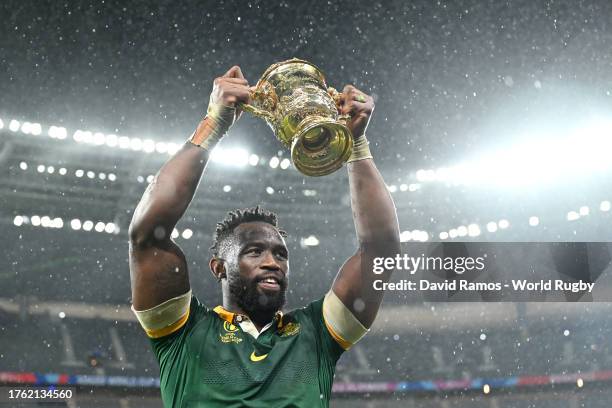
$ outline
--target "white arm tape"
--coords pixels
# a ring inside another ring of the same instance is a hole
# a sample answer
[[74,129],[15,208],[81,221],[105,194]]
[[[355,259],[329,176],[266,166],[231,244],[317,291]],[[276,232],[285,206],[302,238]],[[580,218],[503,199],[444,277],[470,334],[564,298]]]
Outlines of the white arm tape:
[[368,331],[342,302],[331,289],[326,295],[323,302],[323,315],[325,323],[333,338],[346,350],[359,341]]
[[141,311],[134,310],[133,304],[131,308],[143,328],[149,336],[154,338],[163,336],[171,333],[179,329],[186,322],[190,306],[192,290],[191,289],[186,293],[168,300],[152,308]]

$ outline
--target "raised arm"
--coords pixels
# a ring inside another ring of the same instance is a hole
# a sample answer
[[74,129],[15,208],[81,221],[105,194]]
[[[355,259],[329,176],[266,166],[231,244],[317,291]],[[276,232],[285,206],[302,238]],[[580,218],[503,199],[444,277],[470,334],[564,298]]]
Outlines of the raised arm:
[[383,298],[383,292],[373,290],[373,279],[390,280],[390,271],[376,276],[372,271],[372,258],[392,256],[400,252],[399,237],[399,228],[395,206],[382,177],[375,165],[369,150],[365,132],[374,106],[373,99],[350,85],[343,89],[343,97],[341,101],[341,112],[352,116],[349,126],[354,136],[354,152],[348,164],[348,170],[352,211],[357,236],[360,246],[356,254],[349,258],[341,268],[332,286],[333,292],[361,323],[368,329],[373,323]]
[[146,190],[135,211],[129,228],[130,250],[130,269],[133,307],[137,310],[149,309],[169,299],[186,293],[190,287],[186,259],[180,248],[170,237],[175,226],[187,209],[193,197],[209,158],[210,151],[239,116],[234,107],[237,102],[249,102],[249,87],[238,66],[234,66],[220,78],[215,79],[208,109],[207,115],[199,124],[189,140],[178,152],[165,163]]

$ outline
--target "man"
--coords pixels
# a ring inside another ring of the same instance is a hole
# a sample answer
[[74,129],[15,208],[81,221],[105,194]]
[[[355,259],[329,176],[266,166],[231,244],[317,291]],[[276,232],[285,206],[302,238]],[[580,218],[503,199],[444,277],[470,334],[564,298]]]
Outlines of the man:
[[[399,229],[394,205],[381,176],[373,163],[365,133],[374,106],[372,98],[351,86],[345,87],[340,102],[340,113],[352,115],[349,126],[354,138],[354,148],[348,167],[353,216],[360,248],[341,268],[330,290],[324,298],[310,303],[307,307],[283,314],[289,267],[288,254],[283,232],[278,229],[275,215],[257,208],[232,212],[217,227],[209,268],[221,285],[223,304],[211,310],[202,305],[191,293],[185,256],[169,236],[192,199],[213,147],[240,116],[235,104],[249,102],[249,85],[236,65],[214,82],[207,113],[187,143],[164,165],[148,188],[135,211],[130,227],[130,263],[133,309],[150,339],[160,366],[161,393],[165,406],[173,407],[328,407],[335,366],[340,355],[363,336],[375,319],[383,294],[372,289],[371,257],[394,255],[399,249]],[[375,278],[388,280],[390,271]]]

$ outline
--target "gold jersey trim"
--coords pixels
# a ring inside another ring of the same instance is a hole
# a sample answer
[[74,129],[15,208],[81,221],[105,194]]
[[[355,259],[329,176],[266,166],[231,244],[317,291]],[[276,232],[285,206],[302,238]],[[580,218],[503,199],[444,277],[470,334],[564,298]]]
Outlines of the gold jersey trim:
[[190,290],[186,293],[168,300],[152,308],[141,311],[134,310],[133,304],[131,308],[147,335],[152,338],[159,338],[170,334],[181,328],[188,320],[192,291]]
[[345,350],[347,350],[359,341],[368,331],[342,302],[331,289],[326,295],[323,302],[323,316],[324,322],[330,334],[339,345]]

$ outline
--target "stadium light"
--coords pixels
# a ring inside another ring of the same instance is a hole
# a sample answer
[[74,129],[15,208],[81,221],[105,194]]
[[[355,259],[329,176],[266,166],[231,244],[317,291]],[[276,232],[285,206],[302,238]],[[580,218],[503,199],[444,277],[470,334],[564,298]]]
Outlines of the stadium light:
[[411,240],[412,239],[412,235],[411,231],[402,231],[400,234],[400,242],[407,242]]
[[579,208],[579,212],[580,216],[585,216],[589,215],[590,210],[588,206],[582,206]]
[[421,242],[425,242],[429,240],[429,235],[427,231],[417,230],[413,231],[412,232],[413,238],[417,241]]
[[135,151],[139,151],[142,150],[143,144],[141,139],[139,138],[131,138],[130,141],[130,148]]
[[255,154],[251,154],[249,157],[249,163],[251,166],[255,166],[259,164],[259,156]]
[[46,168],[43,164],[37,166],[37,170],[39,173],[43,173],[44,172]]
[[476,237],[480,235],[481,233],[480,227],[476,224],[471,224],[469,225],[468,226],[468,235],[471,237]]
[[567,220],[570,221],[574,221],[579,219],[580,217],[580,215],[575,211],[571,211],[567,213]]
[[468,233],[468,229],[466,226],[462,225],[458,227],[457,228],[457,235],[460,237],[465,237]]
[[211,160],[216,163],[222,164],[227,166],[242,167],[249,163],[249,155],[247,151],[241,148],[226,148],[218,147],[213,150],[211,156]]
[[110,134],[106,136],[105,142],[108,147],[112,147],[113,148],[118,146],[118,138],[117,136],[113,134]]
[[302,239],[302,242],[303,246],[310,246],[308,247],[318,246],[320,242],[314,235],[311,235],[307,237]]
[[230,192],[232,188],[231,185],[226,185],[223,187],[223,191],[226,192]]
[[508,228],[510,224],[508,220],[504,219],[500,219],[502,220],[499,220],[498,225],[500,229],[506,229]]
[[23,161],[19,163],[21,164],[19,165],[21,169],[25,171],[26,169],[27,171],[28,166],[26,162]]
[[176,228],[174,229],[173,230],[173,231],[171,235],[171,238],[175,239],[179,237],[179,232]]
[[42,131],[42,127],[41,127],[40,123],[32,123],[30,129],[31,134],[32,134],[36,136],[41,135]]
[[266,192],[271,195],[275,193],[273,192],[275,191],[273,187],[269,186],[267,187],[266,188]]
[[22,123],[20,128],[22,133],[26,134],[30,134],[31,132],[31,123],[26,121]]
[[51,227],[51,220],[49,216],[44,216],[39,220],[41,221],[40,224],[41,226],[47,228]]
[[536,216],[531,216],[529,219],[529,225],[532,226],[538,226],[539,224],[539,218]]
[[81,221],[78,219],[72,219],[70,223],[72,229],[75,230],[80,230],[81,228]]
[[488,231],[492,233],[497,231],[498,230],[498,226],[496,222],[490,221],[492,222],[487,223],[486,227]]
[[118,144],[120,149],[128,149],[130,146],[130,140],[128,137],[122,136],[118,138]]
[[13,222],[15,226],[19,226],[23,225],[24,221],[23,217],[21,215],[17,215],[16,217],[15,215]]
[[39,216],[37,215],[33,215],[31,218],[31,224],[34,226],[40,226],[41,224],[41,220]]
[[4,127],[4,123],[2,119],[0,119],[0,129],[3,129]]
[[106,136],[102,133],[101,132],[97,132],[93,134],[92,142],[96,145],[101,145],[105,144],[106,140]]
[[279,166],[280,160],[277,156],[273,156],[270,160],[269,162],[269,166],[273,169],[275,169]]
[[62,127],[55,126],[51,126],[48,130],[48,136],[54,139],[58,139],[62,140],[67,138],[67,132],[66,128]]
[[445,240],[449,238],[449,233],[445,231],[441,232],[440,231],[439,237],[441,240]]
[[85,231],[90,231],[93,229],[94,225],[94,223],[90,220],[86,220],[82,225],[82,229]]
[[97,222],[94,228],[96,232],[103,232],[105,228],[105,223],[101,222]]
[[527,142],[517,144],[511,147],[490,152],[451,167],[442,167],[438,169],[421,169],[416,172],[416,179],[420,182],[444,182],[457,185],[495,185],[503,187],[540,184],[609,170],[611,165],[606,153],[612,150],[612,119],[599,119],[581,127],[576,127],[560,137],[550,137],[532,138]]
[[192,230],[187,228],[183,231],[182,236],[185,239],[189,239],[193,236],[193,232]]
[[67,173],[67,169],[63,167],[59,169],[58,173],[61,175],[66,175]]
[[611,205],[610,201],[605,200],[607,201],[602,201],[600,204],[600,209],[602,212],[606,212],[610,211],[611,207]]
[[145,139],[143,142],[143,149],[145,153],[151,153],[155,152],[156,148],[155,142],[153,140],[149,139]]
[[62,219],[58,217],[57,217],[52,220],[52,224],[51,224],[53,228],[61,229],[64,225],[64,223]]
[[14,119],[9,122],[9,130],[13,132],[17,132],[20,128],[20,122]]
[[156,143],[155,144],[155,149],[158,153],[162,154],[167,153],[168,149],[167,144],[164,142],[158,142]]
[[289,159],[285,158],[280,162],[280,166],[282,170],[288,169],[291,163]]

